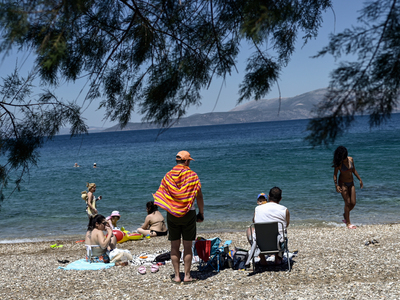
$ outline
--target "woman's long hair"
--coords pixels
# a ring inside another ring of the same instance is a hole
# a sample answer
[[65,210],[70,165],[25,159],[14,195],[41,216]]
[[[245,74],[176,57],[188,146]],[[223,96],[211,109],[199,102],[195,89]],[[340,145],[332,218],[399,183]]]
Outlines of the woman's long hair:
[[150,214],[156,211],[158,211],[158,206],[154,204],[154,201],[150,201],[146,203],[146,207],[148,210],[148,214]]
[[348,155],[348,153],[347,149],[343,146],[340,146],[335,150],[333,159],[333,163],[332,167],[336,167],[335,168],[340,166],[344,159],[346,159]]
[[90,218],[87,230],[90,231],[91,231],[96,228],[96,223],[100,224],[105,221],[105,217],[102,215],[99,214],[95,216]]

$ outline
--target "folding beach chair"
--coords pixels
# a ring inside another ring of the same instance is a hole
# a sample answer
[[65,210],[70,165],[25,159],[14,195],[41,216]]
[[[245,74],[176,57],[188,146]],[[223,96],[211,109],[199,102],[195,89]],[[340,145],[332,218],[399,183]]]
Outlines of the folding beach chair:
[[224,247],[229,245],[232,241],[226,241],[223,247],[220,247],[221,240],[218,236],[217,238],[209,239],[197,240],[195,244],[195,249],[200,259],[199,271],[203,271],[205,269],[210,266],[213,269],[218,272],[220,271],[220,267],[222,264],[222,258],[225,256]]
[[[259,254],[273,254],[282,253],[286,252],[289,273],[291,271],[291,267],[289,254],[287,240],[287,234],[283,229],[283,237],[279,231],[279,227],[284,228],[282,222],[266,222],[264,223],[254,223],[250,225],[250,229],[253,234],[253,227],[255,231],[255,242],[256,244],[252,246],[252,254],[253,271],[255,271],[255,256],[256,248],[260,250]],[[253,235],[251,233],[251,243],[254,244]]]

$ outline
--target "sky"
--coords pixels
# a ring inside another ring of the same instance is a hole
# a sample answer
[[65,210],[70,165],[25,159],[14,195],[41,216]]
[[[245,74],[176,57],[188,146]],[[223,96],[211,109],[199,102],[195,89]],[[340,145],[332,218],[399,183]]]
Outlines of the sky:
[[[333,10],[327,10],[323,15],[323,24],[316,39],[311,40],[303,46],[302,38],[298,38],[296,49],[287,67],[282,70],[278,83],[282,97],[291,97],[328,86],[330,73],[339,62],[328,55],[321,58],[310,58],[329,43],[329,34],[341,32],[345,29],[357,24],[357,19],[365,1],[359,0],[333,0]],[[237,65],[238,71],[227,77],[223,85],[221,79],[214,79],[208,90],[202,90],[202,105],[189,108],[187,116],[198,113],[223,112],[233,109],[237,104],[239,85],[242,81],[245,73],[246,58],[252,53],[251,49],[244,48],[239,55]],[[13,71],[16,65],[21,66],[22,62],[27,58],[22,70],[27,70],[34,58],[26,53],[18,53],[14,51],[4,60],[0,62],[0,77],[4,77]],[[107,128],[117,124],[114,122],[104,121],[104,110],[99,110],[97,101],[89,105],[85,104],[83,116],[90,127],[102,127]],[[84,93],[80,93],[82,89],[82,83],[66,83],[56,91],[57,95],[66,100],[76,100],[81,101],[84,97]],[[270,93],[263,98],[268,99],[279,97],[279,91],[276,84]],[[130,122],[140,122],[142,117],[135,113]],[[217,97],[221,89],[221,95]]]

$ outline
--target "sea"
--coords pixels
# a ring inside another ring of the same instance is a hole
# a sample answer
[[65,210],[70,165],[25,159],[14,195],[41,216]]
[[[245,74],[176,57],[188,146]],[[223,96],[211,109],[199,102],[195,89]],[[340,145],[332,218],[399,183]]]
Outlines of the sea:
[[[36,166],[31,167],[24,177],[21,190],[13,192],[13,175],[4,193],[6,197],[1,203],[0,218],[0,243],[52,240],[62,238],[82,238],[86,232],[88,220],[81,194],[86,188],[86,182],[96,183],[97,189],[95,195],[104,198],[97,203],[98,212],[106,216],[116,209],[121,215],[118,225],[134,232],[144,221],[146,214],[145,206],[159,186],[162,178],[175,164],[175,155],[181,150],[187,150],[195,160],[189,165],[198,175],[201,181],[205,205],[205,221],[198,225],[198,232],[241,231],[251,224],[258,193],[267,193],[275,185],[283,190],[281,204],[289,208],[292,226],[322,227],[327,226],[345,226],[342,222],[344,203],[342,197],[335,190],[332,165],[333,153],[337,146],[344,145],[354,160],[356,169],[364,182],[364,188],[360,190],[359,181],[355,178],[357,203],[351,214],[351,222],[357,225],[370,224],[397,223],[400,219],[400,114],[393,114],[390,121],[378,127],[370,128],[367,117],[357,117],[353,126],[330,146],[311,147],[305,139],[308,120],[299,120],[178,128],[172,128],[163,132],[151,130],[93,133],[72,138],[68,135],[57,136],[39,149],[40,158]],[[98,168],[92,168],[95,162]],[[76,162],[80,167],[73,167]]]

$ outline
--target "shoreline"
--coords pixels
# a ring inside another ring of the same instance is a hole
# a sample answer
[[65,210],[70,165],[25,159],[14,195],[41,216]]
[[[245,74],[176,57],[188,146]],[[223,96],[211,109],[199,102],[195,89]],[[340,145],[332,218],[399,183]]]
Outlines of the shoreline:
[[[11,238],[7,238],[0,240],[0,245],[9,244],[30,243],[49,242],[63,240],[70,241],[74,241],[84,239],[85,233],[84,231],[82,234],[72,234],[60,235],[56,236],[55,234],[43,236],[38,236],[33,238],[21,237]],[[345,224],[341,223],[327,222],[304,223],[300,223],[300,221],[292,221],[289,227],[289,230],[296,228],[346,228]],[[244,233],[247,227],[244,228],[235,228],[217,229],[211,230],[207,228],[202,230],[198,228],[197,231],[198,234],[231,233]],[[400,222],[389,222],[387,223],[366,223],[364,224],[354,223],[357,227],[364,226],[392,225],[400,224]]]
[[[157,273],[151,273],[148,266],[146,275],[137,274],[137,266],[115,267],[99,271],[67,271],[59,269],[59,260],[75,261],[84,257],[85,251],[83,244],[78,244],[73,240],[53,239],[48,241],[0,244],[0,253],[2,258],[1,273],[5,274],[0,285],[0,299],[86,299],[91,298],[106,299],[145,299],[152,298],[175,299],[271,299],[400,299],[400,263],[398,259],[400,240],[400,224],[361,225],[353,230],[342,227],[288,227],[289,251],[299,250],[290,273],[280,269],[265,269],[253,274],[252,270],[246,271],[222,270],[218,273],[206,272],[198,272],[197,265],[192,265],[192,275],[200,280],[189,285],[176,285],[169,280],[173,272],[171,263],[164,264]],[[170,244],[166,236],[117,244],[118,248],[131,250],[132,255],[149,254],[170,249]],[[232,240],[231,250],[235,247],[250,249],[243,231],[230,232],[208,233],[198,233],[205,238],[221,237],[222,242]],[[62,248],[49,248],[53,243],[64,244]],[[378,243],[365,245],[366,241],[370,241],[374,238]]]

